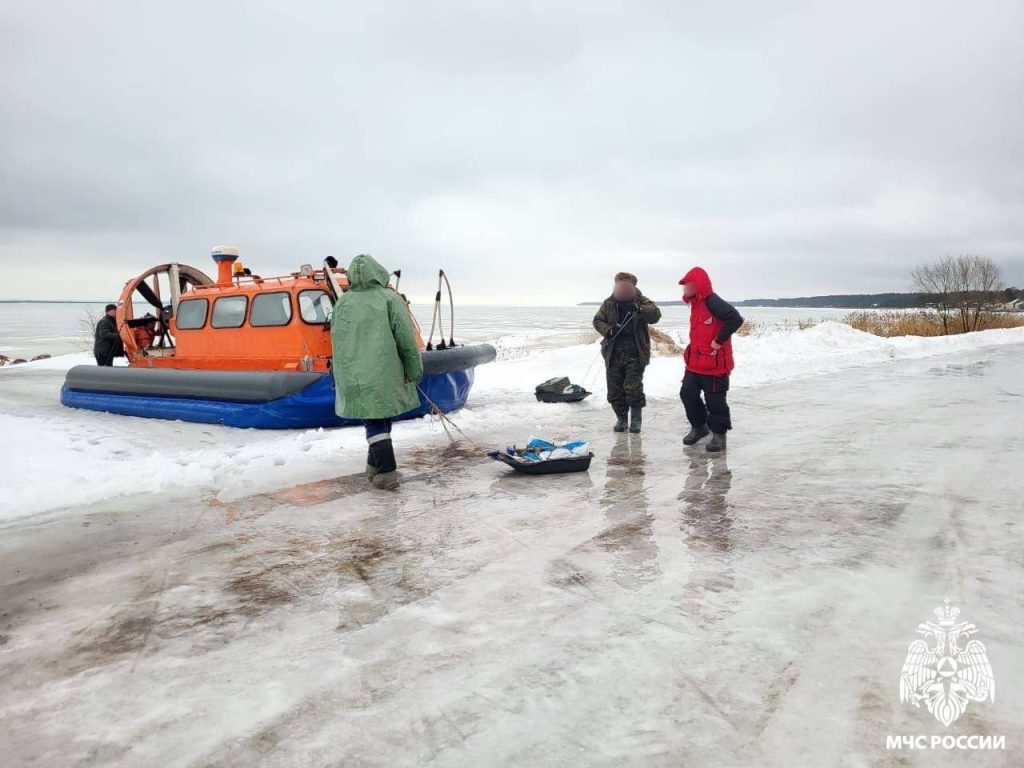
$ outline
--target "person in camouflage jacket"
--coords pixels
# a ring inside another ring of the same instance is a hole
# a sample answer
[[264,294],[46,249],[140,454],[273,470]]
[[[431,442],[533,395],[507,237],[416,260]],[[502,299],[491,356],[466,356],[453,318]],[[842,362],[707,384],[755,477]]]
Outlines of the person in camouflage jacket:
[[657,323],[661,317],[660,308],[637,289],[637,277],[629,273],[621,272],[615,276],[613,293],[602,303],[593,320],[593,326],[602,338],[602,353],[606,366],[608,400],[617,416],[614,431],[640,433],[642,424],[642,410],[646,403],[643,387],[643,375],[651,357],[649,325]]

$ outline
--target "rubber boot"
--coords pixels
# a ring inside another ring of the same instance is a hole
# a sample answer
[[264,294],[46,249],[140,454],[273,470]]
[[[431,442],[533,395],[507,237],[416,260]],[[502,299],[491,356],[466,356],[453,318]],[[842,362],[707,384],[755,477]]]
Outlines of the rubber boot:
[[622,412],[616,412],[617,420],[613,428],[613,431],[621,433],[626,431],[628,427],[627,419],[628,417],[628,411],[624,411]]
[[379,472],[372,477],[371,482],[375,488],[383,490],[397,490],[400,485],[399,473],[396,471],[391,471],[387,472]]
[[392,442],[390,438],[376,441],[369,446],[366,471],[368,479],[378,488],[377,481],[382,475],[395,474],[396,464]]
[[706,446],[706,452],[721,452],[726,450],[726,433],[713,433],[712,438]]
[[699,427],[693,427],[687,435],[683,439],[684,445],[691,446],[695,444],[700,440],[708,435],[710,431],[706,424]]
[[632,406],[630,413],[630,420],[629,433],[640,433],[642,426],[642,406]]
[[368,420],[363,423],[367,434],[368,451],[366,461],[365,476],[372,482],[376,475],[396,469],[395,460],[390,432],[390,423],[386,420]]

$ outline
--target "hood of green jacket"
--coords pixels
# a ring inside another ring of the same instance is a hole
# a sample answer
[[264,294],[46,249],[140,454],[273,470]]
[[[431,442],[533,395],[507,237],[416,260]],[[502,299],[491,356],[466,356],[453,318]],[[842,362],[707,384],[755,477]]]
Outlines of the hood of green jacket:
[[358,291],[376,288],[386,288],[389,281],[389,272],[369,255],[362,254],[353,258],[347,272],[350,289]]

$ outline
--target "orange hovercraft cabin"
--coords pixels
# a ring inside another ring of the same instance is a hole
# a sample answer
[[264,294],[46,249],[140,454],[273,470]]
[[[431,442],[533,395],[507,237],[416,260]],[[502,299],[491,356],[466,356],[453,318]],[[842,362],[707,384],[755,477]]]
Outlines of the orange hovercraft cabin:
[[[353,424],[335,415],[330,322],[334,302],[349,287],[345,271],[330,257],[320,269],[305,265],[290,275],[264,278],[253,274],[238,261],[238,250],[224,245],[211,252],[218,269],[216,282],[195,267],[174,263],[156,266],[127,282],[118,303],[116,320],[129,366],[123,367],[76,366],[69,371],[60,396],[63,405],[120,414],[257,428],[310,428]],[[435,406],[445,412],[464,406],[473,383],[475,366],[494,360],[496,351],[489,344],[456,345],[449,326],[449,341],[434,346],[430,338],[426,344],[413,316],[424,365],[424,377],[420,384],[420,406],[401,418],[419,417]],[[433,317],[441,325],[441,283],[448,280],[441,270]],[[139,299],[152,309],[137,317]],[[401,273],[397,270],[392,288],[396,290]]]

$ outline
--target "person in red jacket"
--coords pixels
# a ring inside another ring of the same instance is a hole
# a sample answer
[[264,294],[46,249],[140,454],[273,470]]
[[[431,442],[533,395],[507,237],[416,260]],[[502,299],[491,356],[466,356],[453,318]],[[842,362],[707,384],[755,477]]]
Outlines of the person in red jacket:
[[680,394],[691,429],[683,440],[685,445],[693,445],[710,433],[714,435],[705,448],[711,453],[726,450],[726,432],[732,428],[727,396],[730,374],[734,366],[730,336],[745,322],[739,312],[714,292],[708,274],[701,267],[694,267],[678,283],[683,286],[683,300],[690,306],[690,324],[689,343],[683,353],[686,368]]

